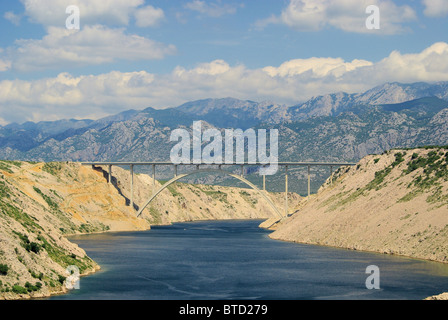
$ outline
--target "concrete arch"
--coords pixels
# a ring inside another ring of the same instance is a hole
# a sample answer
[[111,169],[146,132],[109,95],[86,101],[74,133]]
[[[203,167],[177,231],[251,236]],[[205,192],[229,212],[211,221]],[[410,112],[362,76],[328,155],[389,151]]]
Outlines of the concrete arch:
[[257,191],[259,195],[261,195],[268,203],[280,218],[284,217],[269,197],[259,189],[252,183],[243,177],[239,175],[228,172],[223,170],[211,169],[200,169],[194,171],[190,173],[182,174],[178,175],[164,184],[162,187],[157,190],[137,213],[137,218],[141,215],[143,211],[154,199],[154,198],[169,186],[179,180],[185,177],[195,174],[202,173],[206,173],[225,174],[235,178],[241,181],[249,186],[253,189]]

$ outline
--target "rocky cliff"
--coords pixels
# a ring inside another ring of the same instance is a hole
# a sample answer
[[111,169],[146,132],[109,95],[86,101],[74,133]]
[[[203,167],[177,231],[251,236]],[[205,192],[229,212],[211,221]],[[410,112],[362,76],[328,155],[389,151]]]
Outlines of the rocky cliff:
[[393,150],[380,155],[370,155],[362,159],[357,166],[341,169],[308,201],[303,201],[292,216],[276,226],[276,231],[270,235],[274,239],[394,254],[448,263],[448,147],[429,148]]
[[[13,299],[42,297],[65,292],[66,270],[68,266],[77,266],[81,274],[88,274],[99,269],[98,265],[86,255],[85,251],[66,239],[65,235],[113,231],[148,230],[151,225],[194,220],[266,218],[274,217],[275,213],[254,190],[245,189],[176,183],[161,193],[156,199],[143,213],[141,218],[137,218],[135,209],[147,201],[152,192],[153,181],[148,175],[138,174],[134,175],[135,205],[134,211],[130,206],[130,172],[117,167],[113,168],[112,183],[107,183],[107,172],[101,168],[94,168],[70,162],[36,163],[13,161],[0,161],[0,298]],[[283,200],[283,195],[271,194],[271,198],[280,206]],[[299,202],[299,196],[291,194],[291,204]],[[156,187],[160,186],[160,182],[156,182]]]

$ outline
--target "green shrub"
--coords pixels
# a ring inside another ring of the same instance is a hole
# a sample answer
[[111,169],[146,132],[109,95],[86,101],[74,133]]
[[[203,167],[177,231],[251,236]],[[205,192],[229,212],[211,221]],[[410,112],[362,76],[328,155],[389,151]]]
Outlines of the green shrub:
[[28,293],[29,292],[37,291],[41,289],[42,285],[40,282],[36,282],[36,284],[34,285],[30,284],[32,283],[27,282],[25,283],[25,287]]
[[436,183],[438,179],[443,178],[448,181],[448,159],[443,159],[438,151],[432,150],[426,156],[419,156],[414,154],[406,169],[404,171],[405,174],[408,174],[422,167],[423,171],[422,177],[415,178],[414,185],[417,186],[427,188],[432,186]]
[[9,268],[8,266],[4,264],[0,264],[0,275],[7,275]]
[[34,191],[38,193],[44,200],[52,210],[59,211],[59,205],[50,197],[45,194],[38,188],[34,186],[33,187]]
[[400,152],[399,152],[395,154],[395,161],[392,163],[392,167],[394,167],[398,165],[399,164],[404,161],[403,154]]
[[29,251],[28,249],[28,248],[26,248],[28,251],[35,252],[33,253],[39,254],[40,250],[41,250],[41,246],[37,243],[33,242],[31,242],[29,246],[29,249]]
[[62,285],[66,279],[67,278],[61,275],[58,276],[58,280]]
[[7,185],[4,181],[0,181],[0,198],[10,198],[11,191],[10,190]]
[[12,291],[17,294],[27,294],[28,292],[28,290],[23,287],[18,285],[14,285],[12,288]]
[[44,275],[42,272],[38,274],[33,271],[30,271],[32,277],[37,279],[42,280]]
[[378,190],[383,182],[385,178],[392,170],[392,168],[390,167],[386,167],[385,169],[375,172],[375,177],[372,181],[367,184],[366,189],[369,190],[375,189]]
[[48,162],[43,165],[42,170],[53,175],[58,175],[58,174],[62,169],[62,164],[58,162]]
[[22,246],[29,252],[33,252],[37,254],[39,254],[40,251],[42,247],[41,246],[41,245],[35,242],[30,242],[28,236],[15,231],[13,231],[20,239],[22,242]]

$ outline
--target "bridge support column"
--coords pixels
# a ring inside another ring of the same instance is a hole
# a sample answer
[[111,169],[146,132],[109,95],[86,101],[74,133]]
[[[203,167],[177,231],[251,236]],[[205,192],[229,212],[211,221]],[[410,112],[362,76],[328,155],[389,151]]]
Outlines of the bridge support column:
[[178,173],[177,175],[177,165],[174,165],[174,177],[177,177]]
[[108,183],[111,183],[112,181],[112,165],[109,165],[108,168]]
[[310,167],[309,164],[307,168],[308,172],[308,199],[309,199],[311,192],[311,184],[310,171]]
[[156,188],[156,175],[155,166],[153,163],[152,167],[152,171],[153,185],[153,193],[155,192]]
[[285,169],[285,218],[288,214],[288,167],[286,164]]
[[333,176],[333,166],[330,166],[330,185],[332,185],[332,182],[333,178],[332,180]]
[[266,191],[266,177],[267,176],[263,175],[263,191]]
[[131,210],[135,209],[134,208],[134,201],[133,197],[134,191],[133,193],[134,185],[133,181],[134,177],[134,166],[132,163],[130,166],[130,181],[131,189],[130,202]]

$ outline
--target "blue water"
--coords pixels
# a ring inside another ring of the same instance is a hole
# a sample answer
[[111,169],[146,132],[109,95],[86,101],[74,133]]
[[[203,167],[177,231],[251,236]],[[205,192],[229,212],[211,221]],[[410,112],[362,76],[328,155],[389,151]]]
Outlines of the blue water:
[[[171,226],[153,227],[150,231],[99,234],[70,237],[71,241],[84,248],[89,256],[101,265],[102,271],[80,279],[80,289],[72,291],[68,294],[54,297],[50,299],[70,299],[169,300],[262,299],[266,300],[289,299],[422,299],[428,296],[448,291],[448,265],[444,264],[394,256],[277,241],[268,237],[269,231],[257,227],[261,221],[228,221],[212,222],[177,223]],[[380,270],[380,289],[367,290],[365,283],[368,276],[365,272],[368,265],[377,265]]]

